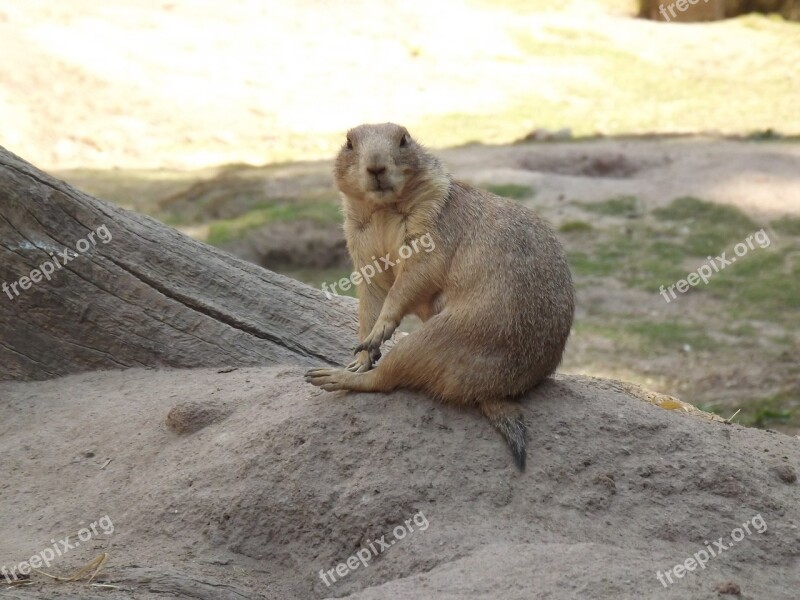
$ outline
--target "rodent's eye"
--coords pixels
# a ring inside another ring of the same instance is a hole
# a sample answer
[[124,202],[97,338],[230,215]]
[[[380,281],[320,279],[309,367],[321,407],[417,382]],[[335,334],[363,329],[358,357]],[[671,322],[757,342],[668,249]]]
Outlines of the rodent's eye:
[[400,141],[399,145],[400,147],[404,147],[406,146],[408,142],[408,138],[407,134],[404,133],[401,138]]
[[352,140],[348,137],[347,136],[346,142],[346,146],[348,150],[352,150],[353,148]]

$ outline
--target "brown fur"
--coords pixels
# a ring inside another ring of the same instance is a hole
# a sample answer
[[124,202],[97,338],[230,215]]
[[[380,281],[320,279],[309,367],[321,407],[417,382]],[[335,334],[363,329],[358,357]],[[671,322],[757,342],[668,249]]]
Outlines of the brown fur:
[[[517,398],[554,372],[560,362],[574,315],[573,285],[563,250],[550,226],[537,215],[515,202],[451,179],[437,159],[411,139],[404,127],[390,124],[362,125],[352,130],[335,163],[335,180],[343,196],[347,245],[357,271],[388,253],[395,265],[359,287],[359,345],[356,360],[346,369],[313,369],[307,375],[307,380],[323,389],[386,392],[401,387],[419,389],[452,404],[478,406],[507,440],[521,469],[525,461],[525,428]],[[404,316],[413,312],[425,322],[418,330],[400,340],[374,368],[382,343],[389,339]],[[399,261],[398,249],[428,234],[436,246],[429,252],[419,251]]]

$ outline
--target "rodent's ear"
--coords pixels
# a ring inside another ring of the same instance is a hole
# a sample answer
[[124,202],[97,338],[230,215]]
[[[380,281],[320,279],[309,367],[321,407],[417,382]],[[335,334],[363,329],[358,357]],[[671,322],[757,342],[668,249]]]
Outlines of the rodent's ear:
[[352,150],[353,148],[351,137],[348,135],[346,138],[346,147],[348,150]]
[[403,147],[407,146],[408,142],[409,142],[410,138],[409,134],[406,132],[404,132],[401,137],[400,139],[399,146]]

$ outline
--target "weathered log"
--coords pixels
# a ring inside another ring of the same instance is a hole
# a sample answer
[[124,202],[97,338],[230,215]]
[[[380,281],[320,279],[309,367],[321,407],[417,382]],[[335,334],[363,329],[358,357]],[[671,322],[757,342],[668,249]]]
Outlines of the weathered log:
[[246,262],[190,238],[153,219],[98,200],[46,174],[0,146],[0,380],[41,379],[90,370],[148,366],[186,368],[202,366],[339,363],[345,359],[341,348],[355,343],[356,319],[353,299],[331,298],[298,282]]

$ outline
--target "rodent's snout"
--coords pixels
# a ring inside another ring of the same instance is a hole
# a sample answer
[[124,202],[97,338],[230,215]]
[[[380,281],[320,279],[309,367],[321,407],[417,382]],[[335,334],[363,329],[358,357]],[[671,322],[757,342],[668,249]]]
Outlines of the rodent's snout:
[[393,172],[388,161],[383,159],[379,154],[372,157],[364,166],[364,186],[366,191],[376,193],[383,195],[384,193],[394,191],[397,182],[394,179]]

